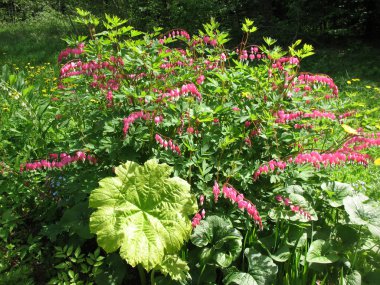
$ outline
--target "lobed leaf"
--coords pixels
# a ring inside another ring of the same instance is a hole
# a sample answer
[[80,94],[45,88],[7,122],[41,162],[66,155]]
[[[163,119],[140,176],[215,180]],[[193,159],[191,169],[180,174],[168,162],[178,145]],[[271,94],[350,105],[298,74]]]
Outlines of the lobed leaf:
[[130,161],[116,168],[116,177],[106,178],[100,181],[100,187],[92,192],[90,196],[90,207],[97,209],[90,217],[90,230],[97,235],[98,244],[108,253],[116,251],[120,248],[120,255],[132,266],[140,264],[148,271],[162,263],[165,255],[170,254],[175,254],[189,237],[191,232],[191,223],[188,217],[196,211],[196,200],[190,193],[190,185],[185,181],[177,177],[168,178],[173,169],[165,164],[160,164],[155,160],[149,160],[142,166]]

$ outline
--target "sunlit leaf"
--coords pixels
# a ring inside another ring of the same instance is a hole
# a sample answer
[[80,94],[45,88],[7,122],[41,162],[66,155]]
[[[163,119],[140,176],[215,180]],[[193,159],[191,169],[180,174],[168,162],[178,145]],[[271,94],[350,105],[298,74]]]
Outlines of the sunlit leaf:
[[214,264],[221,267],[228,267],[239,255],[242,249],[242,236],[238,230],[234,228],[228,219],[224,219],[218,216],[209,216],[204,220],[202,220],[200,224],[195,228],[191,238],[192,243],[197,246],[202,248],[200,258],[202,263]]
[[272,284],[279,268],[277,266],[270,257],[262,255],[262,254],[257,252],[254,248],[245,248],[244,254],[248,261],[248,272],[254,279],[258,285],[267,285]]
[[353,195],[354,191],[354,189],[350,184],[338,182],[330,182],[326,183],[323,183],[321,186],[322,190],[327,191],[330,197],[328,199],[328,203],[333,207],[339,207],[343,205],[343,200],[345,197]]
[[340,125],[343,127],[344,131],[350,134],[357,135],[358,133],[356,130],[349,126],[345,124]]
[[100,181],[100,188],[94,190],[90,196],[90,207],[97,209],[90,217],[90,230],[97,235],[98,244],[107,252],[113,252],[120,248],[120,255],[132,266],[139,264],[149,271],[162,262],[165,255],[177,253],[185,241],[189,238],[191,231],[191,223],[188,217],[196,211],[196,203],[190,192],[190,185],[185,181],[177,177],[168,178],[173,169],[165,164],[160,164],[155,160],[149,160],[142,166],[130,161],[116,168],[116,177],[106,178]]
[[176,255],[169,255],[165,256],[162,262],[156,266],[156,270],[158,270],[165,275],[169,274],[169,275],[172,279],[177,281],[181,280],[185,280],[189,278],[189,267],[185,261],[180,258]]
[[324,240],[319,239],[312,242],[307,253],[306,260],[307,262],[311,263],[326,264],[333,263],[339,260],[339,256],[337,254],[333,249],[332,245],[328,242]]
[[343,201],[344,207],[349,216],[350,223],[357,225],[363,225],[367,226],[369,231],[376,237],[380,237],[380,208],[379,204],[373,201],[366,201],[362,198],[364,195],[360,196],[346,197]]
[[229,274],[223,279],[223,284],[228,285],[256,285],[258,284],[255,280],[249,273],[241,272],[233,272]]

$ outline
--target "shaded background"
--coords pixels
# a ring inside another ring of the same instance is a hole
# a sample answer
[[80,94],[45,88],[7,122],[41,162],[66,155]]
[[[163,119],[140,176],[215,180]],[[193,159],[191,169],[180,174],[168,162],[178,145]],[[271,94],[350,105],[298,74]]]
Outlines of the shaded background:
[[[322,68],[321,72],[330,73],[353,70],[357,64],[364,63],[372,68],[361,68],[356,73],[379,81],[380,65],[380,0],[218,0],[116,0],[0,0],[0,63],[21,63],[27,61],[36,64],[46,61],[55,61],[58,51],[66,46],[61,38],[77,32],[72,22],[76,6],[89,11],[100,17],[107,13],[128,19],[130,24],[139,29],[149,31],[155,26],[160,26],[168,30],[174,28],[183,28],[192,33],[202,28],[202,24],[209,21],[210,17],[215,17],[221,24],[223,29],[229,31],[231,36],[231,47],[241,40],[241,23],[246,16],[254,20],[259,30],[251,38],[252,43],[260,44],[263,36],[270,36],[278,40],[279,45],[286,46],[298,38],[316,47],[317,55],[313,57],[313,65],[304,64],[310,69]],[[335,67],[336,64],[346,64],[348,68]],[[345,59],[344,63],[339,59]]]
[[72,14],[76,6],[86,9],[98,15],[105,13],[114,14],[130,20],[131,24],[138,28],[146,30],[156,26],[167,28],[181,27],[187,29],[191,32],[197,29],[212,16],[219,20],[225,27],[230,29],[233,34],[239,30],[241,21],[246,17],[254,19],[263,32],[273,34],[280,38],[285,40],[301,36],[328,40],[343,37],[351,37],[372,40],[376,40],[380,32],[380,1],[376,0],[260,0],[176,0],[172,1],[162,0],[131,1],[123,0],[31,0],[1,0],[0,5],[0,21],[13,23],[30,19],[45,11],[51,10],[66,15]]

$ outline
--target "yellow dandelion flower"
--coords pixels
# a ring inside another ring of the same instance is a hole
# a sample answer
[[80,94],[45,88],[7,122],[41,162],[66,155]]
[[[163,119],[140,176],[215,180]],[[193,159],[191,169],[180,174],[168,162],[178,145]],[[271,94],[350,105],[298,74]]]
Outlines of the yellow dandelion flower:
[[347,84],[351,85],[349,84],[353,83],[349,80],[347,82]]
[[372,87],[368,85],[364,86],[368,89],[371,89]]
[[352,78],[351,80],[354,82],[360,81],[360,79],[358,78]]

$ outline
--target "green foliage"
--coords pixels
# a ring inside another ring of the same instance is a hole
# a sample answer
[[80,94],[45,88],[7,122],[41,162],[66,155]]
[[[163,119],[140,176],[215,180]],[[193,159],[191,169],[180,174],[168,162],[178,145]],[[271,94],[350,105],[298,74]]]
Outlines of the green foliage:
[[[133,266],[140,264],[149,271],[163,262],[165,255],[175,254],[179,251],[183,244],[190,237],[191,225],[188,216],[194,213],[195,208],[194,201],[190,193],[190,185],[185,181],[177,177],[168,178],[173,169],[165,164],[159,164],[154,160],[149,160],[142,167],[131,161],[115,168],[116,177],[100,180],[100,187],[92,192],[90,196],[90,207],[97,209],[90,217],[90,230],[97,235],[98,244],[108,252],[115,252],[120,246],[120,256]],[[166,273],[171,267],[163,267]]]
[[348,213],[350,222],[351,224],[363,226],[367,226],[369,231],[376,237],[379,238],[380,236],[380,209],[378,203],[373,201],[365,201],[369,199],[363,195],[359,196],[358,194],[354,196],[348,196],[344,198],[343,203],[346,212]]
[[166,255],[161,263],[156,266],[155,269],[159,271],[166,276],[167,275],[169,275],[172,280],[179,281],[184,281],[189,278],[189,267],[187,263],[176,255]]
[[[55,247],[55,253],[54,257],[58,260],[54,267],[59,270],[57,276],[52,278],[49,282],[49,284],[95,284],[96,277],[101,271],[100,267],[101,267],[105,258],[104,256],[100,255],[100,250],[98,247],[93,253],[89,253],[87,256],[81,252],[81,248],[77,247],[65,245],[64,247]],[[87,277],[84,283],[83,279],[83,275]]]
[[[152,284],[316,284],[366,282],[375,279],[380,264],[378,239],[379,231],[376,183],[370,176],[379,174],[372,160],[380,156],[377,150],[368,147],[378,145],[377,86],[352,79],[344,85],[341,97],[337,97],[338,89],[330,77],[300,73],[300,60],[312,54],[312,46],[297,41],[286,50],[276,45],[276,41],[268,37],[262,45],[250,45],[248,35],[256,29],[247,17],[243,26],[245,33],[238,49],[230,50],[225,47],[229,36],[214,18],[192,37],[185,31],[156,28],[150,33],[132,27],[131,22],[107,14],[103,19],[81,8],[77,22],[87,25],[89,36],[71,36],[66,41],[69,46],[59,55],[60,75],[47,65],[36,67],[28,64],[23,72],[13,66],[3,68],[0,83],[0,137],[0,250],[3,254],[0,270],[6,280],[33,280],[37,283],[118,284],[145,284],[148,270]],[[147,11],[160,6],[157,1],[147,1],[153,5]],[[357,164],[369,164],[367,169]],[[136,15],[146,8],[142,5]],[[24,264],[28,270],[23,277]],[[170,7],[180,6],[178,1]]]
[[306,258],[307,261],[311,263],[326,264],[332,263],[338,261],[339,257],[333,249],[333,247],[328,241],[319,239],[320,240],[314,240],[310,245]]
[[202,264],[212,264],[224,268],[230,266],[233,261],[238,257],[242,249],[242,237],[240,232],[232,226],[230,221],[217,216],[208,216],[206,219],[201,221],[200,225],[196,227],[191,236],[191,240],[194,245],[201,248],[199,255],[199,262]]

